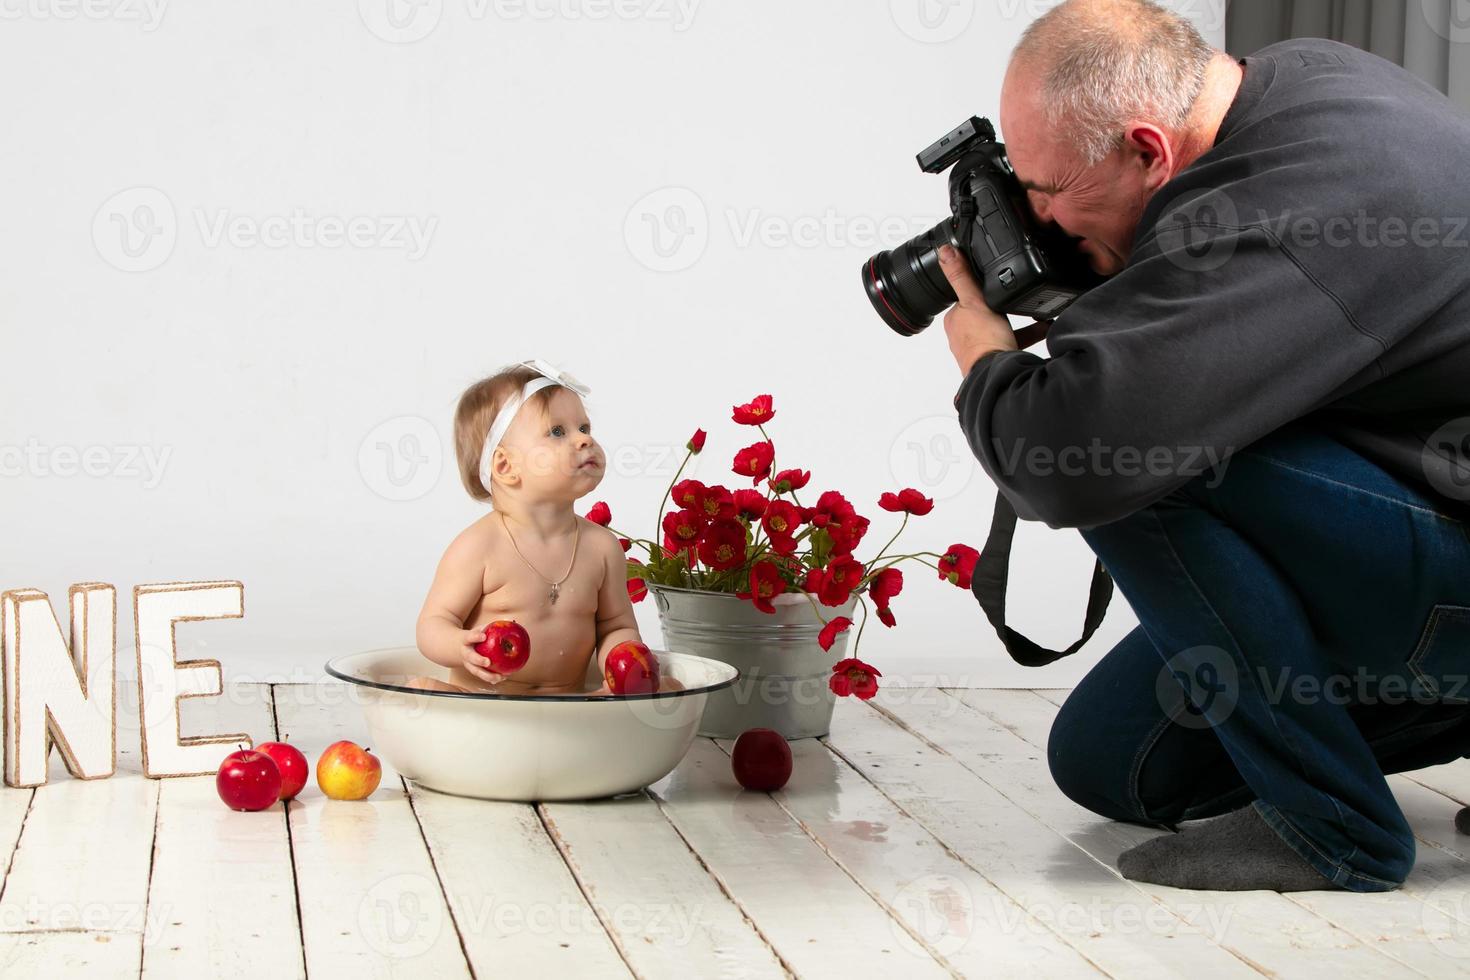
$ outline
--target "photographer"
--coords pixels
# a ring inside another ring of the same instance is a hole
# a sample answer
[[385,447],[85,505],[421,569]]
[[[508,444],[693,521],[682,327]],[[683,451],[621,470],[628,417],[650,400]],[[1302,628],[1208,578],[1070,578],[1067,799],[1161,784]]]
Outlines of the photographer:
[[965,378],[954,401],[970,448],[1021,517],[1080,529],[1141,622],[1079,683],[1056,718],[1047,753],[1054,779],[1070,798],[1104,817],[1171,828],[1180,821],[1214,818],[1124,852],[1118,867],[1129,878],[1189,888],[1376,891],[1396,888],[1414,865],[1415,841],[1384,775],[1460,759],[1470,748],[1470,460],[1470,181],[1470,116],[1402,68],[1345,44],[1317,39],[1280,42],[1239,61],[1208,46],[1188,22],[1144,0],[1070,0],[1031,25],[1013,55],[1004,83],[999,116],[1011,162],[1038,218],[1078,238],[1095,271],[1112,277],[1080,297],[1048,331],[1049,360],[1025,350],[1046,327],[1019,337],[987,305],[965,259],[946,245],[940,263],[959,300],[944,317],[950,347]]

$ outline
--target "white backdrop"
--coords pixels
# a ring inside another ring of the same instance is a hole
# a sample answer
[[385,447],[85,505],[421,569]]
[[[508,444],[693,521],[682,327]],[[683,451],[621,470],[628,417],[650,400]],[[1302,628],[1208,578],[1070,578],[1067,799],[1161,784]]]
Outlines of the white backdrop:
[[[165,0],[0,0],[0,75],[6,91],[0,293],[7,341],[0,355],[0,588],[45,588],[63,623],[69,583],[107,580],[127,595],[136,583],[219,578],[245,582],[245,618],[181,628],[182,652],[221,657],[227,678],[311,680],[330,655],[413,641],[413,621],[444,545],[483,511],[460,487],[450,444],[452,406],[466,383],[506,362],[537,356],[559,363],[593,387],[589,408],[611,464],[603,485],[577,508],[606,499],[620,528],[651,538],[659,501],[690,433],[703,426],[710,441],[689,476],[738,487],[728,462],[755,432],[729,421],[730,405],[771,392],[778,463],[812,469],[811,503],[821,489],[841,489],[874,523],[859,557],[868,558],[898,524],[875,504],[881,491],[914,485],[938,501],[899,541],[913,551],[983,543],[995,491],[960,437],[950,402],[961,378],[938,325],[915,339],[898,338],[871,312],[858,279],[861,261],[933,224],[945,211],[945,180],[919,173],[913,154],[971,114],[995,115],[1005,60],[1024,26],[1051,3],[960,0],[453,0],[170,4]],[[1028,672],[1011,664],[972,597],[911,561],[893,631],[870,622],[859,651],[894,683],[1068,686],[1135,623],[1121,597],[1089,648],[1052,668]],[[1092,557],[1076,532],[1021,526],[1010,613],[1016,626],[1053,645],[1078,631]],[[1223,45],[1223,0],[1179,0],[1215,44]],[[636,606],[645,639],[660,638],[652,601]],[[132,618],[119,621],[119,651],[132,656]]]

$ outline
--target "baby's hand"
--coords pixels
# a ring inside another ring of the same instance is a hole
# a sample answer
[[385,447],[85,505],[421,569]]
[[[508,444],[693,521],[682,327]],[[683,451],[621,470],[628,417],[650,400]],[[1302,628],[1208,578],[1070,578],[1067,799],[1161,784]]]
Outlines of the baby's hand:
[[462,664],[468,672],[492,685],[500,683],[507,675],[494,672],[488,669],[491,660],[476,651],[475,646],[485,640],[485,630],[466,630],[462,632]]

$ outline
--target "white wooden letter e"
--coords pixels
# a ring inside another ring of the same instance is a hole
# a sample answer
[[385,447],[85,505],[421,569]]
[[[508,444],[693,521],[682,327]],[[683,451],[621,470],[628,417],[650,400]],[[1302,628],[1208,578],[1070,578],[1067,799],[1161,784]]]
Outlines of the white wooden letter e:
[[182,737],[179,724],[179,698],[221,695],[222,691],[220,661],[212,659],[178,661],[174,626],[180,622],[243,617],[243,584],[237,581],[141,584],[134,588],[135,633],[138,662],[139,707],[144,775],[151,777],[215,774],[224,756],[236,748],[248,748],[253,743],[247,734]]

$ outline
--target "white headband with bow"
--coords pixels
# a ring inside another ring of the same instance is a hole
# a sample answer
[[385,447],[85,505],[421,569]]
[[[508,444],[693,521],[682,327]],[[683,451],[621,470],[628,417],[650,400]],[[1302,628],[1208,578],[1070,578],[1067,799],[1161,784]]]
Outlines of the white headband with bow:
[[481,483],[487,491],[491,489],[491,465],[494,451],[504,437],[520,407],[536,392],[548,386],[557,385],[569,388],[583,398],[590,396],[590,388],[572,376],[544,360],[532,359],[513,366],[530,368],[542,376],[529,380],[519,392],[507,401],[498,412],[487,433],[480,460],[479,475]]

